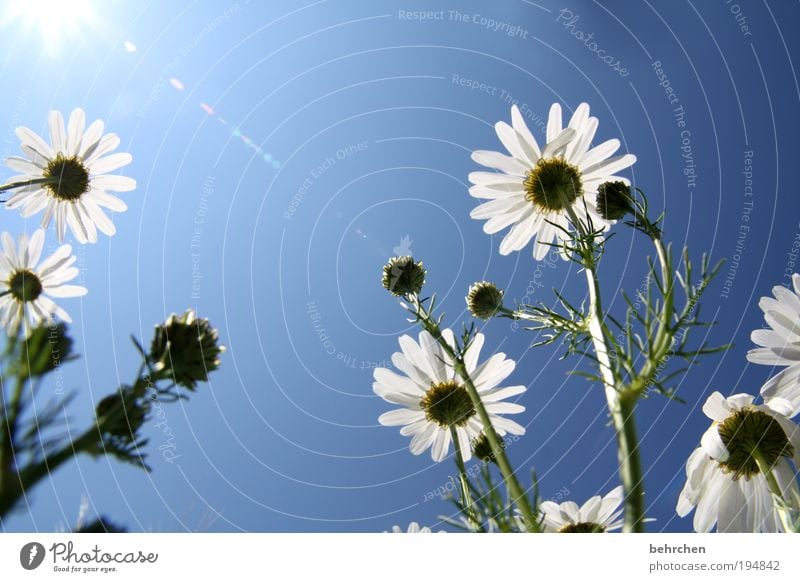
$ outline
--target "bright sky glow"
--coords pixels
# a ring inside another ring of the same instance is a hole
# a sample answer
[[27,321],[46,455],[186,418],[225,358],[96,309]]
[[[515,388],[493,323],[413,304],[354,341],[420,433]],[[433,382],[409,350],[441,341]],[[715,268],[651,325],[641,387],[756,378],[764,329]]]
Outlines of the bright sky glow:
[[44,49],[49,52],[55,51],[65,39],[73,39],[81,36],[89,27],[95,18],[95,13],[90,0],[12,0],[7,3],[3,13],[3,21],[8,27],[20,26],[22,30],[26,31],[39,29]]

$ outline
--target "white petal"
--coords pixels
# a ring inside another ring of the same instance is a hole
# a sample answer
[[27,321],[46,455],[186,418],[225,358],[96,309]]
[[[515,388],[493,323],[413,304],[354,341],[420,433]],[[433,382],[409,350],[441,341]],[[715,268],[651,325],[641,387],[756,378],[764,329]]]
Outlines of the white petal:
[[88,165],[90,172],[93,177],[102,174],[108,173],[131,163],[133,157],[128,153],[115,153],[89,162]]
[[584,179],[589,180],[595,177],[613,174],[620,170],[628,168],[636,162],[636,157],[632,154],[624,154],[624,155],[613,157],[584,169],[583,174]]
[[504,238],[501,243],[499,249],[500,254],[504,256],[524,248],[536,234],[537,216],[532,208],[528,211],[523,213],[521,217]]
[[93,151],[100,141],[104,127],[104,122],[99,119],[93,122],[86,130],[83,135],[79,149],[78,154],[81,159],[85,159],[87,154],[91,154],[90,148]]
[[425,417],[425,412],[405,409],[397,409],[381,414],[377,421],[384,426],[398,426],[410,424],[419,421]]
[[[546,133],[546,139],[548,143],[553,141],[562,131],[562,113],[560,104],[554,102],[549,111],[548,121]],[[547,157],[544,153],[542,157]]]
[[66,139],[63,115],[58,111],[51,111],[49,115],[48,124],[52,146],[55,152],[65,152]]
[[35,176],[41,176],[43,172],[43,168],[35,162],[19,157],[10,157],[5,159],[5,164],[10,168],[16,171],[21,172],[32,177]]
[[53,297],[63,298],[85,296],[88,291],[86,287],[75,285],[61,285],[56,287],[48,288],[45,290],[47,294]]
[[524,178],[531,167],[512,157],[504,155],[498,152],[483,150],[476,150],[471,157],[475,162],[486,167],[494,168],[502,171],[514,176]]
[[712,425],[703,435],[701,439],[701,445],[707,455],[720,462],[725,462],[729,457],[729,453],[722,440],[717,429],[717,425]]
[[106,191],[113,191],[120,192],[131,191],[136,188],[136,180],[132,178],[125,176],[110,174],[96,176],[91,179],[91,187]]
[[498,137],[512,156],[531,167],[535,165],[538,160],[538,158],[530,147],[514,128],[504,122],[497,122],[495,127]]
[[588,151],[580,161],[579,168],[583,171],[593,165],[605,160],[614,154],[619,148],[621,144],[618,139],[610,139],[595,147]]
[[86,196],[102,207],[117,212],[124,212],[128,208],[124,201],[123,201],[117,197],[100,190],[92,189]]
[[537,162],[539,157],[541,157],[540,149],[536,139],[530,131],[520,111],[516,105],[513,105],[511,109],[512,126],[523,139],[533,155],[533,163]]
[[721,533],[734,533],[753,532],[752,524],[748,524],[747,513],[747,501],[738,483],[730,479],[724,482],[720,495],[717,522],[717,531]]
[[69,119],[66,140],[66,152],[70,155],[77,155],[79,151],[85,125],[85,116],[84,111],[80,108],[75,108],[72,112]]
[[548,142],[542,153],[542,158],[548,158],[559,154],[560,150],[566,146],[575,136],[575,130],[570,128],[566,128],[551,141]]
[[48,160],[55,157],[53,150],[40,136],[25,126],[16,128],[15,132],[24,147],[31,151],[37,159],[31,158],[33,162],[40,162]]
[[719,391],[714,391],[708,398],[702,408],[703,412],[711,419],[718,422],[722,422],[729,417],[731,411],[726,399]]

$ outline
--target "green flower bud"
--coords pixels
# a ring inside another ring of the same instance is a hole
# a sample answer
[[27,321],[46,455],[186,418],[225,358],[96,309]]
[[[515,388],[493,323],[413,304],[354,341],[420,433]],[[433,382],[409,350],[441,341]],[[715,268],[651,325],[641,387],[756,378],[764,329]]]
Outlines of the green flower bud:
[[423,265],[422,261],[416,261],[410,256],[392,257],[383,268],[382,286],[395,296],[402,296],[420,293],[425,282],[425,277],[427,272]]
[[605,182],[598,187],[598,192],[596,201],[599,214],[606,220],[618,220],[622,218],[627,214],[633,212],[631,190],[629,186],[621,181],[616,181],[612,182]]
[[124,441],[133,442],[137,439],[137,433],[146,420],[149,409],[149,405],[147,401],[137,395],[130,386],[122,386],[118,391],[103,398],[98,404],[96,408],[97,425],[103,434],[118,437]]
[[156,375],[156,379],[171,379],[177,384],[193,391],[198,382],[208,382],[208,374],[218,368],[220,364],[219,356],[226,348],[218,344],[218,333],[209,323],[207,319],[198,319],[193,309],[188,309],[181,317],[173,313],[163,324],[156,326],[148,360]]
[[[496,458],[487,437],[485,433],[481,432],[471,443],[472,451],[474,456],[487,463],[496,463]],[[501,441],[501,446],[504,450],[506,444],[504,441]]]
[[495,284],[487,281],[475,282],[470,288],[466,300],[469,311],[475,318],[487,320],[494,316],[503,306],[503,291],[497,288]]

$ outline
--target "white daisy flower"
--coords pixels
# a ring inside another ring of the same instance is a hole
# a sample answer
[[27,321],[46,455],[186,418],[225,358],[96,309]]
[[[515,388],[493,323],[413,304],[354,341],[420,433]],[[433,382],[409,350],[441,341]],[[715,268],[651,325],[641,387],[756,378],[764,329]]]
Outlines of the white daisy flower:
[[618,486],[604,497],[594,496],[580,507],[572,501],[567,501],[559,504],[552,501],[545,501],[540,503],[540,510],[542,511],[544,532],[553,533],[602,533],[623,528],[623,520],[619,519],[623,512],[620,506],[624,500],[623,486]]
[[609,224],[597,212],[596,195],[599,185],[608,181],[629,181],[614,174],[631,166],[637,159],[631,154],[612,156],[620,147],[620,140],[612,139],[590,149],[598,124],[597,118],[589,116],[589,106],[585,102],[578,106],[571,118],[567,128],[562,128],[561,106],[557,103],[551,106],[546,134],[546,143],[541,150],[516,105],[511,109],[512,125],[502,122],[495,124],[497,134],[510,156],[491,151],[475,151],[472,156],[473,161],[496,171],[490,172],[473,172],[468,176],[471,183],[470,194],[476,198],[490,200],[472,210],[471,217],[478,220],[487,219],[483,229],[489,235],[512,226],[500,244],[500,254],[505,255],[522,249],[535,237],[533,255],[536,260],[542,260],[551,249],[551,244],[562,241],[565,234],[554,225],[569,228],[569,219],[565,203],[569,203],[579,220],[587,221],[587,210],[595,227]]
[[393,525],[391,533],[432,533],[432,530],[428,527],[420,527],[420,524],[416,522],[411,522],[406,530],[397,525]]
[[126,204],[108,191],[122,192],[132,190],[137,186],[134,179],[109,173],[131,163],[132,157],[127,153],[112,153],[121,142],[116,134],[103,134],[104,124],[102,120],[96,120],[85,128],[85,115],[82,109],[76,107],[71,114],[66,128],[60,111],[51,111],[49,118],[50,145],[29,128],[21,127],[16,130],[24,157],[11,157],[6,159],[6,165],[22,174],[15,176],[8,182],[33,182],[17,189],[5,204],[8,209],[21,209],[21,215],[26,218],[42,212],[41,227],[46,228],[54,217],[59,241],[64,241],[67,225],[80,243],[97,242],[97,230],[109,236],[116,234],[115,226],[103,209],[122,212],[127,209]]
[[781,530],[780,520],[774,507],[770,487],[756,460],[759,456],[764,464],[771,467],[771,473],[785,498],[797,489],[795,470],[790,459],[797,465],[800,461],[800,428],[793,422],[769,406],[753,404],[754,397],[748,394],[737,394],[726,398],[714,391],[703,406],[703,412],[714,421],[701,440],[701,446],[692,453],[686,464],[687,480],[677,505],[677,513],[683,518],[695,507],[694,528],[697,532],[710,532],[716,523],[718,532],[775,532]]
[[750,362],[772,366],[785,367],[782,371],[770,379],[761,389],[761,394],[768,406],[788,417],[794,417],[800,410],[800,274],[794,274],[792,278],[794,291],[781,286],[774,286],[773,291],[774,297],[762,297],[758,305],[764,313],[764,318],[770,329],[761,329],[753,331],[751,335],[752,341],[761,347],[748,351],[747,358]]
[[[407,334],[399,338],[401,351],[393,354],[392,363],[404,376],[385,368],[377,368],[374,373],[373,391],[387,402],[403,407],[380,415],[379,422],[385,426],[402,426],[400,433],[404,436],[411,436],[410,451],[417,456],[431,447],[433,461],[440,462],[447,456],[451,441],[451,429],[455,430],[465,462],[471,458],[471,441],[481,434],[483,426],[466,389],[456,373],[448,356],[434,338],[426,330],[419,333],[419,344]],[[511,434],[522,435],[526,431],[521,425],[500,415],[521,413],[526,409],[522,405],[502,401],[525,392],[526,386],[499,387],[514,369],[516,364],[502,353],[495,354],[479,366],[478,360],[484,341],[483,334],[477,333],[464,356],[466,368],[486,408],[493,426],[499,435]],[[449,345],[455,346],[454,335],[450,328],[441,332]]]
[[62,245],[51,255],[40,262],[45,238],[44,230],[38,228],[29,239],[27,234],[22,234],[16,246],[11,234],[4,232],[0,238],[2,242],[2,252],[0,256],[0,325],[7,330],[8,335],[13,336],[18,333],[20,326],[24,326],[27,333],[39,325],[52,323],[55,317],[67,322],[72,321],[68,313],[56,304],[52,298],[78,297],[87,294],[87,289],[82,286],[65,284],[78,276],[79,272],[73,265],[77,258],[71,254],[71,246],[67,244]]

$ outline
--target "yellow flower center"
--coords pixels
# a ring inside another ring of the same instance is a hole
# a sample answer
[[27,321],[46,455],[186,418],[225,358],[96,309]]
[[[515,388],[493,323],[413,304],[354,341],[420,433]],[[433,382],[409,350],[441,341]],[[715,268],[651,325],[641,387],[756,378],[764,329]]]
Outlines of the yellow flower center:
[[80,159],[75,156],[67,157],[60,153],[48,163],[43,174],[45,178],[52,178],[53,182],[45,185],[53,197],[63,201],[74,202],[89,190],[89,172]]
[[537,207],[542,213],[555,212],[562,212],[584,194],[580,169],[560,157],[543,158],[538,161],[535,167],[528,171],[523,183],[526,193],[525,197]]
[[463,426],[476,412],[469,395],[466,389],[453,380],[449,380],[444,382],[432,385],[420,401],[420,405],[425,414],[428,421],[435,422],[444,428],[455,426]]

